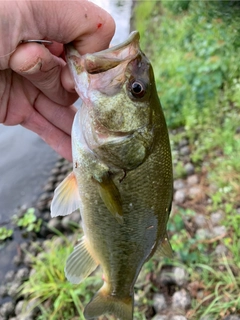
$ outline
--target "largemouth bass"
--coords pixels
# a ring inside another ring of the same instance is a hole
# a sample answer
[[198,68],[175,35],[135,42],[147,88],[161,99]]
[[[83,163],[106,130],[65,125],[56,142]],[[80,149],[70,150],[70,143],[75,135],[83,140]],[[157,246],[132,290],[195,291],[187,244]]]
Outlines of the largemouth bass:
[[133,320],[134,292],[134,284],[144,263],[151,258],[157,249],[164,255],[171,256],[172,253],[166,231],[172,200],[172,166],[168,133],[164,117],[155,87],[154,75],[151,65],[139,46],[139,33],[134,31],[124,43],[103,51],[82,56],[69,44],[66,49],[67,60],[75,82],[76,90],[84,103],[75,115],[72,131],[73,171],[56,189],[52,203],[51,212],[52,216],[67,215],[80,207],[84,236],[66,261],[65,273],[68,280],[76,284],[82,282],[99,264],[103,271],[104,284],[85,308],[84,315],[86,319],[91,319],[110,312],[122,320]]

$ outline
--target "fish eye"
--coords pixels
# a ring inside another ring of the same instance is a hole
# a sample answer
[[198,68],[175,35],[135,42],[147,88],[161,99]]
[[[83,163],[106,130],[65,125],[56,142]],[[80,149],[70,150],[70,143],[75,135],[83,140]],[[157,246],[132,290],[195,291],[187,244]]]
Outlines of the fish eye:
[[136,98],[140,98],[144,96],[145,92],[146,92],[145,87],[140,81],[134,81],[133,83],[132,81],[131,87],[131,91],[132,95]]

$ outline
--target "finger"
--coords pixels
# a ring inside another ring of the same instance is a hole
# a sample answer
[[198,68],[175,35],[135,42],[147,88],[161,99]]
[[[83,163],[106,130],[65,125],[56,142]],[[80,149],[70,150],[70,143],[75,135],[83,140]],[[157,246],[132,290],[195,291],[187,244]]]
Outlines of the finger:
[[[113,19],[106,11],[87,0],[65,0],[60,3],[56,1],[33,1],[29,2],[32,14],[32,22],[28,20],[28,24],[33,25],[39,36],[62,43],[67,43],[75,40],[75,45],[81,54],[83,54],[102,50],[108,47],[115,30],[115,24]],[[29,27],[28,37],[32,32]]]
[[32,108],[30,113],[29,113],[27,118],[21,123],[22,126],[36,133],[59,154],[68,160],[72,162],[71,139],[71,135],[57,127],[46,119],[43,115],[33,108]]
[[45,46],[34,43],[28,43],[20,45],[11,57],[10,62],[10,68],[20,75],[27,79],[50,99],[53,101],[62,105],[71,105],[78,97],[77,93],[70,93],[64,89],[61,83],[61,71],[65,63],[62,59],[55,56],[50,53],[50,52]]
[[69,135],[71,135],[71,129],[74,117],[76,112],[76,108],[73,106],[65,107],[51,101],[45,96],[42,94],[40,94],[35,101],[34,107],[38,112],[40,114],[49,122],[51,123],[62,131]]

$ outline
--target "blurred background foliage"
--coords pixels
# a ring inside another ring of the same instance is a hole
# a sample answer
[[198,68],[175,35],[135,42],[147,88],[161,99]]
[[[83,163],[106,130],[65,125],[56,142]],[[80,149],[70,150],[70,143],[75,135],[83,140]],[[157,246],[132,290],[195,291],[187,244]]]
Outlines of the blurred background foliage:
[[[191,143],[191,162],[200,165],[204,162],[210,177],[218,187],[230,187],[226,195],[227,198],[230,192],[235,200],[240,191],[240,163],[238,159],[240,152],[240,27],[240,2],[234,1],[201,1],[195,0],[173,1],[164,0],[160,1],[141,1],[135,8],[135,28],[140,31],[143,50],[150,56],[154,68],[157,88],[169,128],[171,129],[183,127],[185,131],[185,135]],[[173,136],[173,140],[179,138]]]

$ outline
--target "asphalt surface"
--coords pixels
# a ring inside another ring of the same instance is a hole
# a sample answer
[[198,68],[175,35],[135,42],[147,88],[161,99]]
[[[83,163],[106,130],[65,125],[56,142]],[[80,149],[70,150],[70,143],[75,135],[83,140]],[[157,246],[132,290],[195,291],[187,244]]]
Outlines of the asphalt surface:
[[0,225],[8,222],[16,209],[25,204],[29,206],[35,201],[41,192],[43,187],[52,168],[58,157],[55,151],[54,151],[34,133],[25,129],[21,126],[7,127],[0,124]]

